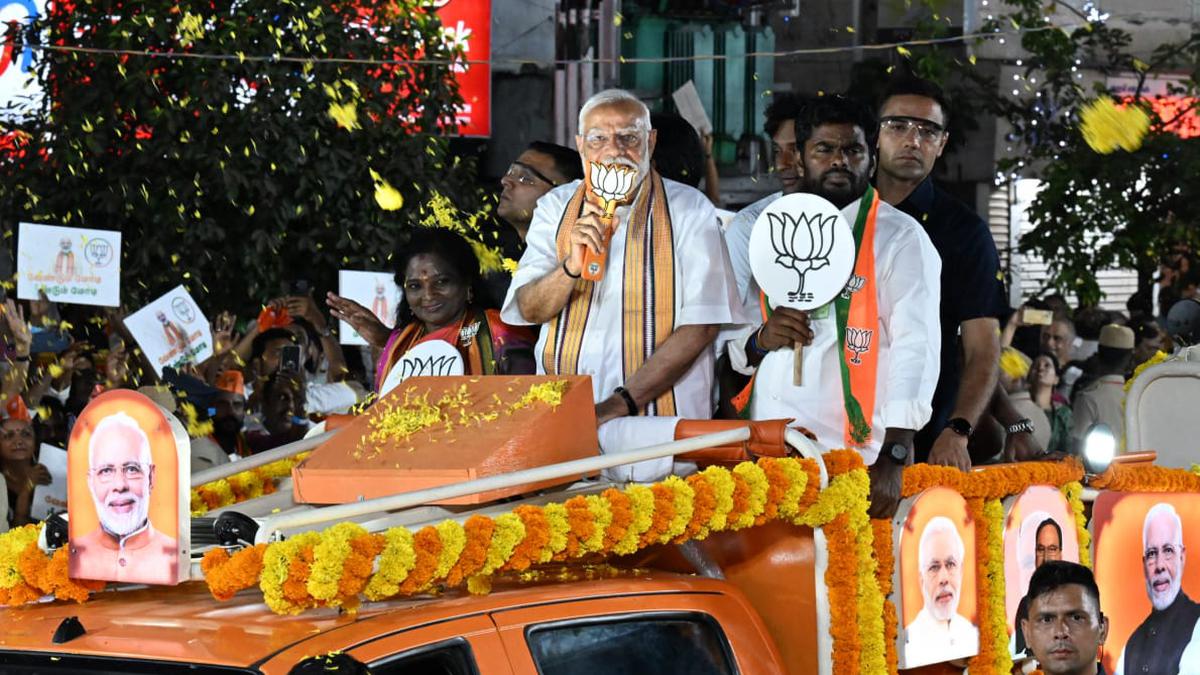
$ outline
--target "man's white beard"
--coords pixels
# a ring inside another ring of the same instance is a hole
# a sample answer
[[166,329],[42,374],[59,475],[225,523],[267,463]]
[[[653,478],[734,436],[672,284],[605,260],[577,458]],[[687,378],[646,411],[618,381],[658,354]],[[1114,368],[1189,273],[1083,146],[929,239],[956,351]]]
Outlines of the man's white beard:
[[938,621],[949,621],[956,612],[960,599],[959,593],[954,592],[951,603],[946,609],[945,615],[942,615],[943,611],[941,606],[936,603],[936,597],[939,593],[939,589],[934,589],[932,595],[925,596],[925,604],[928,609],[931,616]]
[[1176,573],[1167,590],[1160,594],[1154,592],[1151,579],[1146,581],[1148,595],[1154,608],[1160,611],[1164,610],[1174,602],[1181,588],[1181,583],[1183,571],[1182,568],[1176,570]]
[[126,498],[134,500],[133,509],[127,514],[111,513],[107,507],[94,497],[101,524],[105,530],[120,537],[125,537],[141,529],[148,519],[148,500],[143,497],[138,497],[130,493],[112,498]]
[[647,177],[650,170],[650,157],[643,157],[642,162],[634,162],[625,157],[618,157],[611,161],[603,163],[607,166],[620,166],[637,171],[634,187],[638,186]]

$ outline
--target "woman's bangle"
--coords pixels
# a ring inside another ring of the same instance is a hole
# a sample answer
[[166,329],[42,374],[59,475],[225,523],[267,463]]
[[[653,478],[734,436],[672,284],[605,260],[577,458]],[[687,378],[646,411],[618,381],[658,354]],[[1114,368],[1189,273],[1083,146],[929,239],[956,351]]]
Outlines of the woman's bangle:
[[747,347],[760,357],[766,356],[769,352],[768,350],[762,348],[759,343],[758,338],[765,327],[765,324],[753,333],[751,335],[747,343]]
[[581,272],[573,274],[569,270],[567,266],[567,260],[563,259],[561,266],[563,271],[569,278],[576,279],[581,279]]
[[627,405],[628,413],[631,416],[637,416],[639,413],[639,409],[635,401],[629,391],[621,385],[614,390],[614,392],[622,397]]

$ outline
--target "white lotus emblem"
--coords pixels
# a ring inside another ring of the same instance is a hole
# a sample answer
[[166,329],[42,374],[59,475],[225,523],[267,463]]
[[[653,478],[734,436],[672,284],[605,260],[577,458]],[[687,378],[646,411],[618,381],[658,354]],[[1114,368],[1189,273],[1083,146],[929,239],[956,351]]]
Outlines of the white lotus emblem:
[[626,200],[634,185],[637,174],[635,170],[619,165],[604,165],[591,161],[588,178],[590,187],[593,193],[605,202],[614,203],[619,203]]
[[819,214],[801,214],[797,219],[786,213],[768,213],[772,246],[776,253],[776,264],[795,271],[798,276],[797,289],[788,295],[794,301],[811,294],[804,294],[805,276],[808,272],[821,269],[829,265],[829,258],[834,242],[834,226],[837,221],[837,214],[824,218]]

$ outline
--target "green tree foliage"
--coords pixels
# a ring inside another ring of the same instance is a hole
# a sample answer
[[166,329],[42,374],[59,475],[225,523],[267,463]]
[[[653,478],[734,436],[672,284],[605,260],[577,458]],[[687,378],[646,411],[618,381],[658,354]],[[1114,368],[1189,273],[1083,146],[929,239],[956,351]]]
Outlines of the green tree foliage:
[[[474,168],[450,157],[446,133],[454,131],[450,113],[460,101],[450,62],[463,55],[443,34],[438,18],[415,0],[358,0],[352,4],[311,0],[120,0],[112,2],[56,2],[61,11],[37,22],[24,38],[57,48],[41,51],[38,77],[48,94],[42,113],[19,127],[26,133],[19,156],[0,162],[0,216],[8,229],[18,220],[123,231],[123,296],[132,307],[182,282],[211,306],[254,311],[260,302],[279,293],[283,281],[307,279],[318,289],[335,289],[338,268],[390,270],[388,260],[397,236],[420,221],[419,207],[431,193],[468,194]],[[376,203],[375,187],[381,180],[396,187],[405,205],[387,212]],[[148,52],[140,55],[66,51],[63,47]],[[435,63],[394,63],[421,58]]]
[[[1020,248],[1048,262],[1053,285],[1059,290],[1075,294],[1083,304],[1093,304],[1101,298],[1096,272],[1120,267],[1138,269],[1142,288],[1148,287],[1157,259],[1177,243],[1200,244],[1200,207],[1196,199],[1195,176],[1200,175],[1200,144],[1180,138],[1173,130],[1184,113],[1194,110],[1198,94],[1200,42],[1195,36],[1179,44],[1161,44],[1146,62],[1130,53],[1130,34],[1107,25],[1099,11],[1085,2],[1069,28],[1052,26],[1047,15],[1052,8],[1069,9],[1068,5],[1029,0],[1006,0],[1006,9],[985,26],[986,31],[1025,29],[1019,42],[1028,55],[1016,64],[1024,69],[1024,79],[1013,96],[995,80],[980,76],[978,70],[960,62],[960,72],[977,86],[978,100],[1012,126],[1008,139],[1014,154],[998,163],[997,170],[1004,180],[1020,176],[1041,178],[1044,185],[1028,212],[1035,229],[1021,240]],[[1080,129],[1082,108],[1107,93],[1105,79],[1110,76],[1136,78],[1139,85],[1127,105],[1143,107],[1151,117],[1151,126],[1139,150],[1099,154],[1086,143]],[[1191,100],[1167,120],[1155,114],[1147,103],[1145,83],[1156,76],[1173,78],[1172,94]]]

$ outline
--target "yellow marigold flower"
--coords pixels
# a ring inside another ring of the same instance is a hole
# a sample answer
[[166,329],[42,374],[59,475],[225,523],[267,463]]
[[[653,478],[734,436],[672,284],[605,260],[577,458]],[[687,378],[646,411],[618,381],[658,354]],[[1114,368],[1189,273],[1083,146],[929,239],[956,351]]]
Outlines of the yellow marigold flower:
[[1025,378],[1030,370],[1031,362],[1030,358],[1013,347],[1005,347],[1002,351],[999,363],[1001,371],[1014,380],[1019,380]]
[[384,535],[386,542],[384,550],[377,561],[378,569],[368,582],[363,594],[370,600],[382,600],[396,595],[399,591],[399,585],[405,580],[415,564],[416,554],[413,548],[413,535],[407,528],[397,527],[388,530]]
[[437,567],[431,579],[434,582],[443,580],[458,560],[466,544],[466,534],[462,525],[455,520],[445,520],[435,526],[437,530],[442,543],[442,548],[439,554]]
[[1133,152],[1140,148],[1151,122],[1145,110],[1135,105],[1119,106],[1110,98],[1105,95],[1086,105],[1080,113],[1080,128],[1086,142],[1096,153],[1109,154],[1120,148],[1128,152]]
[[320,533],[320,542],[314,546],[314,558],[307,583],[308,593],[317,599],[325,601],[334,606],[340,604],[338,593],[345,561],[351,552],[350,545],[351,539],[366,533],[366,529],[354,522],[341,522]]
[[185,12],[179,23],[180,44],[184,46],[190,46],[197,40],[204,36],[204,21],[201,16],[187,12]]

